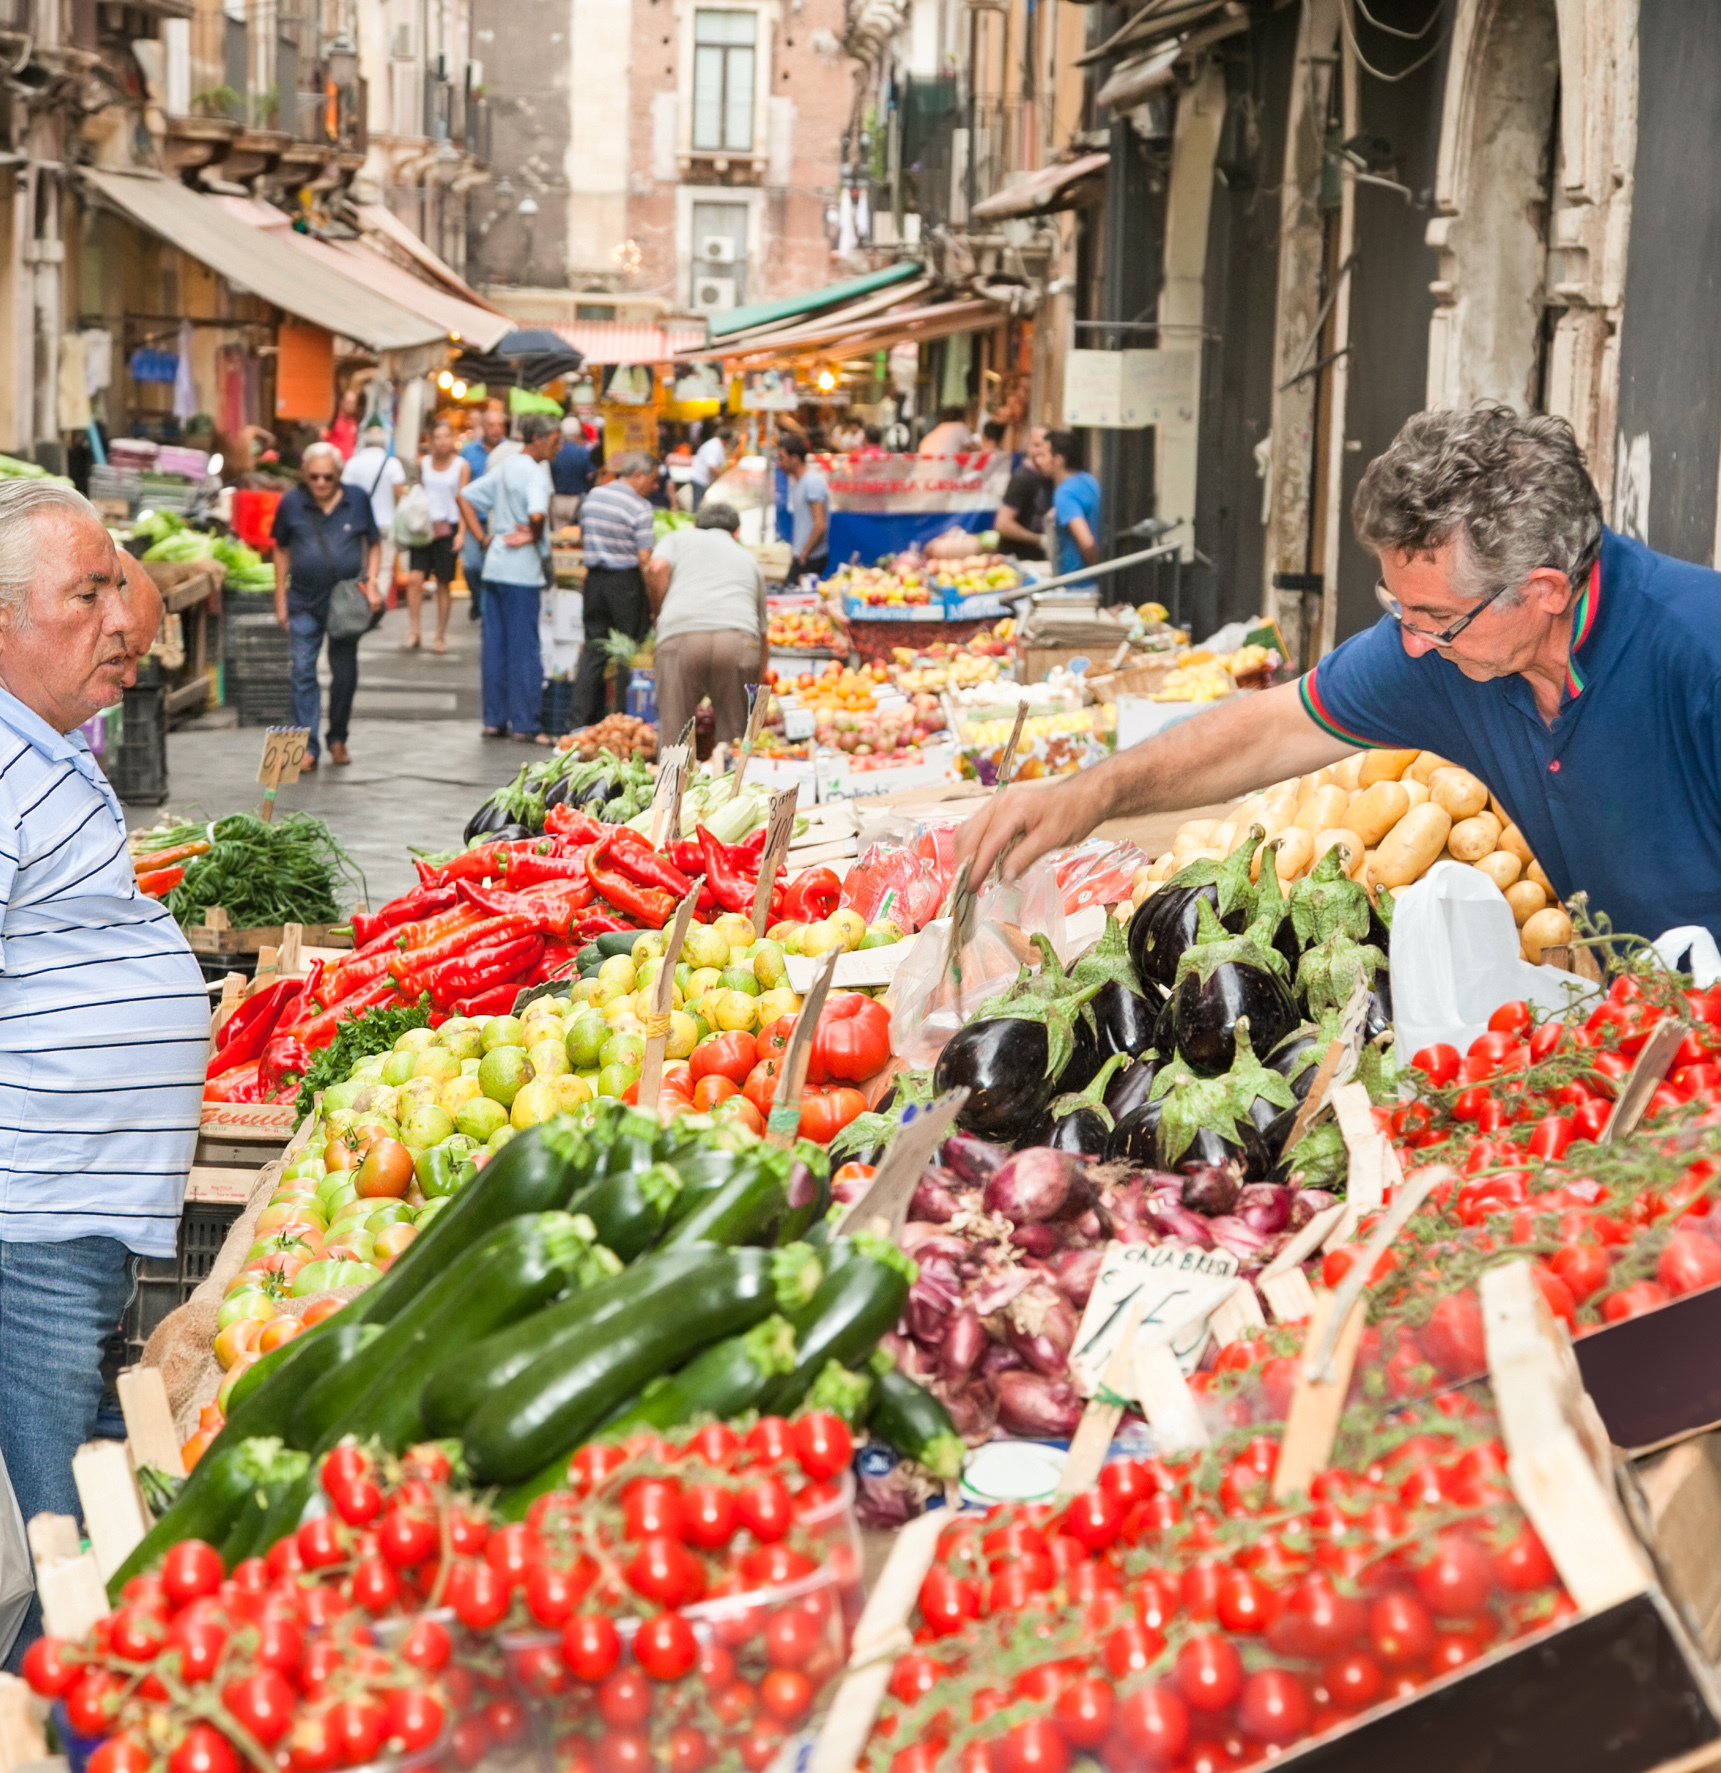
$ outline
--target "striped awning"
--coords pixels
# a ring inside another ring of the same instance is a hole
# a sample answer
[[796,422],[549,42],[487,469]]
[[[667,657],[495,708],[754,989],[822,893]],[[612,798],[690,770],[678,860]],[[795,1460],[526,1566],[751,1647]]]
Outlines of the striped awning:
[[589,365],[652,364],[703,353],[707,342],[703,322],[671,322],[665,325],[615,321],[550,322],[547,327],[583,354]]

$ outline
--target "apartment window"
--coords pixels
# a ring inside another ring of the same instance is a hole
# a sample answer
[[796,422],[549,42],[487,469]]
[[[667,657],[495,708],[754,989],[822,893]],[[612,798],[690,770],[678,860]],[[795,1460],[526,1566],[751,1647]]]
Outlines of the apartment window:
[[694,150],[744,153],[752,151],[757,16],[753,11],[700,10],[695,13],[692,144]]
[[575,312],[575,321],[601,321],[606,322],[615,320],[615,307],[609,304],[589,303],[576,303]]

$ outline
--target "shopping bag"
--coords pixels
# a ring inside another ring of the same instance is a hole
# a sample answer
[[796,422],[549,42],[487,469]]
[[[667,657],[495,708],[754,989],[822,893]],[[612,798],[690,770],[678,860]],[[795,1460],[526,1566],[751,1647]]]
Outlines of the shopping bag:
[[0,1457],[0,1662],[8,1655],[24,1621],[34,1589],[33,1567],[21,1512],[2,1457]]

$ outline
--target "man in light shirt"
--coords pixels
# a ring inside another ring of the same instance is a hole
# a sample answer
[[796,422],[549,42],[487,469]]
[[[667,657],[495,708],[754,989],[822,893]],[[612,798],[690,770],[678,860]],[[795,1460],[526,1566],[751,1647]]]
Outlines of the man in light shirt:
[[383,427],[374,425],[366,428],[362,437],[362,447],[354,453],[342,469],[342,484],[356,486],[369,498],[380,542],[380,554],[375,586],[379,594],[386,600],[394,582],[396,551],[393,529],[397,488],[406,482],[405,470],[399,459],[389,452],[387,434]]
[[723,426],[703,441],[693,457],[690,479],[693,488],[694,508],[698,510],[713,482],[726,471],[734,439],[733,427]]

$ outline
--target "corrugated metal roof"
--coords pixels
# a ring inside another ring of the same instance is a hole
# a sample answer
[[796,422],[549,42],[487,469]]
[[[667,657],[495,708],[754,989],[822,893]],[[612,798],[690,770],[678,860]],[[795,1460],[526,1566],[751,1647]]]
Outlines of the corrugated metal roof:
[[715,341],[737,332],[794,318],[844,303],[919,275],[922,267],[915,261],[903,261],[885,269],[803,294],[739,307],[711,315],[709,322],[710,337]]
[[666,325],[613,321],[551,322],[548,328],[583,354],[589,365],[652,364],[703,352],[706,342],[705,327],[698,322],[671,322]]
[[79,169],[86,184],[134,220],[245,290],[254,292],[285,311],[378,352],[407,351],[444,342],[445,329],[274,237],[274,230],[254,227],[225,212],[214,198],[194,192],[179,182],[161,177],[99,171],[88,167]]

